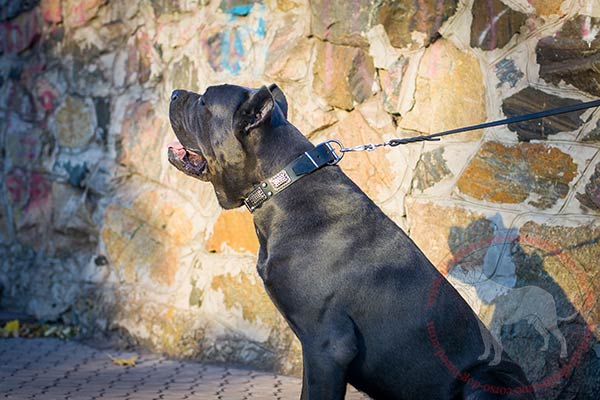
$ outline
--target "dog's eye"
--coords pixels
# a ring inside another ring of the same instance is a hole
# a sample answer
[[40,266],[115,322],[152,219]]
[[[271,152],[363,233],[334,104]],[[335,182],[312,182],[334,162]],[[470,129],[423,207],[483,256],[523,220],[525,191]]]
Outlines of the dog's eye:
[[207,105],[206,104],[203,97],[200,97],[198,101],[199,104],[203,106]]

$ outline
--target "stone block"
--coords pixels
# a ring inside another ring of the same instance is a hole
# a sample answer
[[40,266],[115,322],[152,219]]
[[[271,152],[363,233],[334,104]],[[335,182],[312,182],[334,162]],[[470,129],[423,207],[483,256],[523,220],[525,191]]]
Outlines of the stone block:
[[70,27],[79,27],[85,24],[96,16],[101,6],[106,4],[107,0],[68,0],[63,3],[65,20],[65,24]]
[[[383,192],[393,192],[392,187],[394,179],[394,171],[389,160],[380,153],[372,152],[349,153],[346,158],[339,164],[345,173],[370,196],[375,199]],[[321,133],[315,143],[332,138],[339,140],[347,147],[368,143],[377,143],[382,141],[382,129],[376,129],[370,126],[360,110],[354,110],[332,127]],[[387,128],[391,128],[391,122]]]
[[423,153],[415,169],[413,181],[413,187],[417,188],[418,190],[423,191],[431,187],[452,175],[452,174],[446,163],[443,156],[444,152],[444,147],[439,148],[428,152]]
[[390,66],[387,70],[378,70],[379,79],[383,94],[383,100],[386,111],[391,114],[401,114],[403,110],[402,111],[401,103],[403,99],[402,92],[403,84],[406,78],[406,74],[408,67],[408,60],[404,58],[401,58]]
[[6,157],[10,160],[12,167],[19,167],[30,170],[33,165],[38,165],[43,148],[48,139],[42,130],[32,125],[19,121],[12,121],[12,123],[18,122],[10,134],[6,136],[4,149]]
[[441,2],[433,0],[427,0],[416,2],[400,2],[388,0],[376,3],[366,0],[361,0],[350,4],[342,2],[332,2],[324,0],[310,2],[311,10],[311,30],[312,34],[322,40],[337,44],[359,47],[367,46],[363,33],[368,31],[372,27],[379,24],[383,25],[394,47],[409,47],[426,46],[432,43],[439,36],[438,31],[442,24],[457,10],[458,0],[453,0]]
[[223,295],[226,308],[240,308],[242,312],[242,317],[249,322],[260,322],[272,326],[279,324],[281,321],[281,317],[264,289],[259,277],[242,272],[234,276],[230,274],[220,275],[213,277],[211,284],[211,290],[220,291]]
[[101,235],[110,265],[124,282],[134,283],[146,277],[153,283],[166,286],[172,286],[175,282],[175,276],[181,264],[180,259],[181,248],[189,242],[197,230],[191,222],[191,217],[188,212],[170,199],[167,191],[147,190],[138,196],[130,207],[117,204],[109,205],[105,211]]
[[367,0],[359,0],[351,4],[344,2],[333,2],[325,0],[310,1],[311,19],[311,33],[318,38],[331,43],[349,46],[367,46],[366,40],[361,33],[368,30],[369,19],[371,15],[373,6],[371,1]]
[[479,48],[483,50],[493,50],[497,48],[503,48],[510,40],[514,35],[519,33],[520,29],[527,19],[526,15],[512,9],[503,2],[499,0],[475,0],[472,9],[473,20],[471,30],[471,46]]
[[[585,110],[573,112],[540,119],[508,124],[508,128],[516,133],[520,141],[527,141],[535,139],[546,139],[550,136],[563,132],[569,132],[578,129],[584,122],[580,117]],[[558,108],[580,103],[580,101],[551,95],[531,87],[524,89],[504,100],[502,109],[507,118],[538,112],[549,109]]]
[[343,109],[350,110],[354,108],[354,104],[363,102],[373,94],[373,87],[375,70],[372,59],[363,49],[334,45],[328,42],[324,43],[318,42],[316,49],[317,53],[314,65],[314,75],[313,88],[316,93],[324,98],[331,105]]
[[578,193],[576,196],[580,203],[584,208],[585,210],[589,210],[595,212],[600,212],[600,163],[595,165],[596,166],[594,171],[584,189],[584,193]]
[[179,13],[192,12],[200,8],[207,0],[153,0],[151,3],[154,13],[158,17],[159,17],[165,14],[175,14]]
[[[250,75],[260,72],[264,69],[264,57],[268,48],[266,39],[269,28],[267,21],[263,16],[264,8],[260,8],[256,12],[252,11],[252,18],[227,25],[217,24],[210,26],[202,31],[202,47],[210,65],[215,72],[224,73],[230,76],[237,76],[243,73],[251,71]],[[235,16],[231,18],[242,18]]]
[[561,6],[564,0],[528,0],[529,4],[534,7],[537,15],[545,16],[552,15],[563,15],[563,12],[561,10]]
[[[479,62],[473,55],[460,51],[449,41],[441,39],[426,49],[419,67],[417,76],[414,106],[399,122],[400,128],[426,133],[433,133],[484,122],[487,118],[484,95],[483,77]],[[461,134],[457,138],[471,140],[478,139],[481,135],[480,131]]]
[[72,186],[54,182],[52,185],[52,199],[53,207],[51,211],[51,225],[48,229],[52,239],[46,247],[46,251],[50,254],[61,256],[68,256],[75,248],[78,251],[87,251],[92,252],[97,244],[99,231],[97,224],[93,221],[92,212],[92,207],[83,194],[81,189],[76,188]]
[[41,0],[41,7],[42,15],[45,21],[51,23],[58,23],[62,21],[62,13],[61,0]]
[[213,227],[213,231],[206,244],[207,249],[212,252],[220,252],[223,245],[227,245],[233,250],[242,252],[249,251],[254,254],[257,254],[259,245],[255,231],[252,214],[247,211],[244,206],[244,209],[232,210],[223,210]]
[[128,41],[126,72],[128,77],[127,82],[137,82],[142,85],[147,82],[150,78],[152,70],[151,65],[152,59],[152,55],[154,51],[148,32],[144,30],[139,30],[134,37]]
[[540,66],[540,77],[546,81],[555,85],[559,85],[563,81],[595,96],[600,96],[600,77],[599,73],[600,63],[600,38],[597,37],[597,33],[600,28],[600,18],[592,18],[584,16],[579,16],[566,22],[560,31],[539,41],[536,47],[537,62]]
[[164,152],[163,143],[165,139],[164,134],[167,130],[168,125],[164,119],[166,116],[159,115],[155,110],[155,105],[148,101],[144,102],[136,101],[127,106],[124,116],[118,144],[118,155],[117,160],[127,168],[149,178],[160,180],[162,168],[162,160],[165,156]]
[[458,5],[458,0],[441,1],[431,0],[427,0],[415,2],[402,2],[390,0],[381,1],[375,15],[377,22],[383,25],[390,39],[391,43],[394,47],[401,48],[407,47],[412,48],[428,46],[434,42],[439,36],[438,32],[444,22],[456,12]]
[[577,165],[571,156],[565,153],[558,148],[541,144],[521,143],[517,145],[507,145],[497,142],[485,142],[458,180],[457,187],[460,192],[478,200],[501,204],[512,204],[525,203],[539,209],[551,208],[561,200],[566,198],[573,180],[578,174]]
[[83,99],[73,96],[67,96],[62,104],[57,109],[54,115],[53,128],[56,137],[60,145],[72,148],[82,148],[89,144],[94,137],[97,124],[94,103],[89,99]]
[[[5,21],[0,18],[0,34],[0,54],[18,54],[30,48],[41,39],[43,25],[41,16],[37,9],[32,10],[15,15],[15,18]],[[11,1],[11,3],[19,4],[21,1]]]
[[170,65],[169,70],[171,85],[172,89],[183,89],[197,92],[199,91],[198,82],[198,70],[193,61],[184,55],[181,60],[175,62]]
[[582,140],[584,142],[588,142],[595,143],[600,142],[600,121],[598,121],[593,129],[584,136]]
[[[561,363],[557,361],[558,345],[554,350],[551,346],[547,353],[536,351],[535,347],[516,340],[512,342],[514,353],[518,354],[533,381],[547,379],[551,376],[570,376],[566,382],[556,382],[555,387],[558,391],[565,384],[578,386],[588,381],[593,373],[593,358],[585,356],[594,342],[592,328],[597,325],[600,318],[600,311],[597,305],[597,295],[600,283],[596,278],[598,273],[598,265],[597,261],[600,256],[600,228],[595,220],[574,216],[545,219],[519,221],[520,226],[518,240],[514,243],[512,251],[520,286],[532,286],[540,288],[551,295],[556,314],[560,318],[570,318],[570,323],[566,324],[559,320],[558,325],[561,332],[566,339],[566,350],[569,360],[573,360],[568,369]],[[591,334],[592,342],[586,341],[585,336]],[[549,398],[560,398],[548,395]]]
[[461,264],[467,267],[471,265],[482,265],[484,254],[478,250],[487,246],[491,240],[492,227],[483,212],[466,208],[459,205],[437,203],[430,201],[423,201],[416,199],[411,199],[406,202],[408,225],[411,239],[417,244],[436,268],[446,275],[456,263],[455,257],[461,257]]
[[272,42],[269,47],[265,64],[265,72],[269,77],[278,81],[299,81],[307,77],[313,46],[312,42],[304,38],[303,25],[296,15],[292,17],[287,17],[283,27],[278,29]]

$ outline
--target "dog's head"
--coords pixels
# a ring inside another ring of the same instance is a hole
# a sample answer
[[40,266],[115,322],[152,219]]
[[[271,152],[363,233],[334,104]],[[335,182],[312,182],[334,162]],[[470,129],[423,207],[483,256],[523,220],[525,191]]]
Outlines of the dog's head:
[[183,90],[175,90],[172,94],[169,113],[171,125],[178,140],[170,144],[168,150],[168,159],[173,166],[190,176],[213,184],[220,205],[224,208],[235,208],[242,204],[244,195],[252,189],[252,185],[263,180],[261,164],[265,162],[263,153],[268,152],[266,143],[273,142],[271,138],[280,127],[290,125],[287,121],[287,103],[283,92],[274,84],[268,87],[264,86],[259,89],[252,89],[231,85],[210,86],[203,95]]

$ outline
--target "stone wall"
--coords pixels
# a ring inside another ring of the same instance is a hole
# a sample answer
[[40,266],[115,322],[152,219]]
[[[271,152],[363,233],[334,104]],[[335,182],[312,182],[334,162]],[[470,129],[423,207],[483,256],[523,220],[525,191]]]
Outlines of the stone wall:
[[[244,1],[240,0],[63,0],[17,1],[0,0],[0,282],[2,307],[23,310],[45,320],[60,320],[80,326],[84,335],[119,337],[174,356],[238,363],[297,375],[301,367],[299,345],[265,294],[254,268],[257,246],[250,215],[244,210],[220,211],[210,185],[191,180],[168,165],[164,148],[174,138],[168,122],[168,98],[174,87],[202,91],[209,85],[226,82],[254,86],[276,82],[288,96],[291,120],[314,142],[336,137],[347,146],[428,133],[585,101],[600,95],[600,3],[596,0],[307,1],[303,0]],[[414,240],[499,336],[507,352],[522,364],[544,398],[596,398],[600,385],[599,305],[600,267],[600,110],[587,111],[452,136],[438,141],[345,156],[341,166]],[[561,350],[560,337],[539,327],[533,319],[506,320],[507,316],[525,313],[518,305],[540,303],[546,315],[571,318],[557,323],[567,348]],[[534,296],[531,301],[514,300],[518,293]],[[545,335],[549,335],[548,350],[542,351]]]

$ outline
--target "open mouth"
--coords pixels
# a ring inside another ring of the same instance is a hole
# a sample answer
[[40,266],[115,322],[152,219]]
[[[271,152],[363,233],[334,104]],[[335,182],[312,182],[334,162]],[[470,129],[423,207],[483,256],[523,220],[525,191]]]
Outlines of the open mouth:
[[178,141],[173,141],[168,146],[168,159],[171,164],[179,170],[190,176],[203,180],[207,180],[207,163],[205,158],[201,154],[187,149]]

